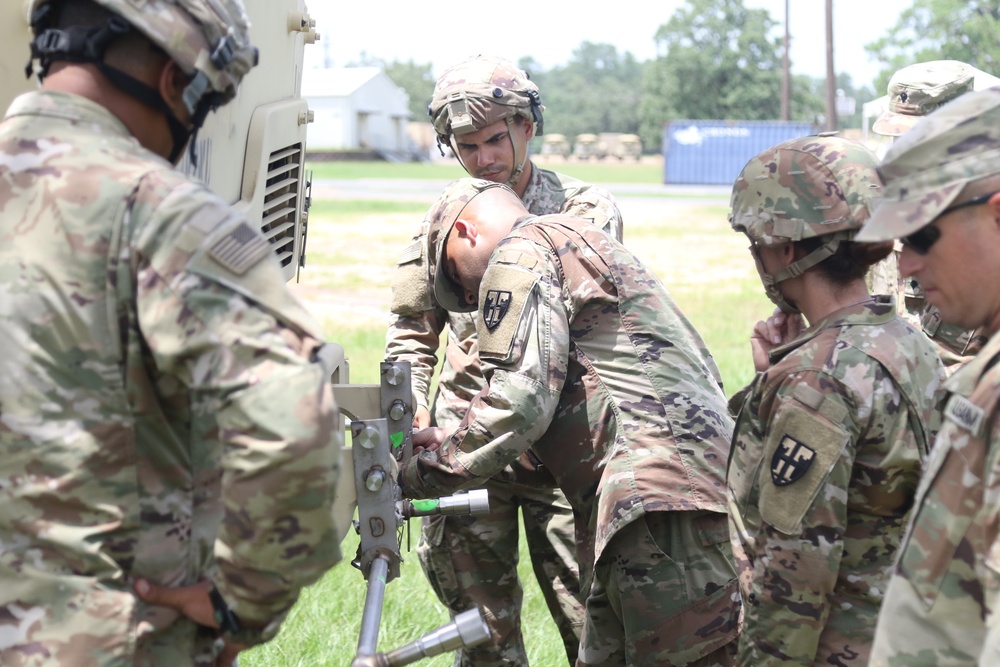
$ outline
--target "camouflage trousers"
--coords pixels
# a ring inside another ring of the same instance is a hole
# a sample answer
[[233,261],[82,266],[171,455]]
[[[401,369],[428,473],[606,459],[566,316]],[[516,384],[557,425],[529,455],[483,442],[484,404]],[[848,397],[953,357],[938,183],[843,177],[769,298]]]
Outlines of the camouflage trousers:
[[570,665],[576,660],[584,613],[578,568],[575,555],[576,543],[572,511],[564,495],[556,489],[529,486],[492,478],[484,487],[489,491],[491,514],[478,517],[456,516],[426,517],[423,523],[423,533],[417,550],[421,564],[437,596],[454,615],[475,606],[482,608],[492,635],[491,641],[478,647],[460,650],[456,656],[455,666],[522,666],[528,664],[521,628],[522,589],[517,573],[519,554],[519,509],[522,517],[533,569],[549,609],[562,637]]
[[667,666],[728,667],[735,664],[741,601],[728,533],[728,520],[724,513],[692,512],[653,512],[637,519],[622,529],[605,548],[595,568],[594,579],[586,603],[586,618],[577,666]]

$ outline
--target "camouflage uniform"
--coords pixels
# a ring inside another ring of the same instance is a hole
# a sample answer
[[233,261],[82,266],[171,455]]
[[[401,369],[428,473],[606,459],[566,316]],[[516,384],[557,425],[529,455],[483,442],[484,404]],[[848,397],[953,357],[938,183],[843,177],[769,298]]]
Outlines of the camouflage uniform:
[[[943,424],[934,444],[917,493],[912,517],[876,628],[871,664],[879,667],[894,666],[918,667],[999,664],[997,612],[1000,607],[1000,535],[1000,478],[1000,429],[997,418],[1000,402],[1000,341],[995,330],[982,351],[947,380]],[[939,218],[946,209],[962,201],[967,186],[983,178],[1000,176],[1000,89],[972,92],[927,117],[892,146],[880,166],[886,185],[883,201],[857,237],[865,241],[907,237]],[[976,271],[978,266],[955,266],[955,256],[945,265],[936,259],[938,271]],[[942,236],[954,233],[956,225],[973,224],[968,220],[953,220],[940,226]],[[996,285],[984,285],[984,298],[995,301]],[[997,312],[986,312],[986,318],[996,321]]]
[[0,292],[0,557],[0,663],[12,667],[51,665],[214,665],[215,633],[171,609],[143,604],[131,590],[137,577],[173,588],[210,579],[245,626],[260,627],[254,642],[271,638],[302,587],[314,581],[340,558],[330,509],[336,480],[336,413],[326,371],[316,360],[322,333],[287,290],[268,242],[220,199],[141,146],[112,112],[83,98],[59,92],[37,92],[16,99],[0,129]]
[[[562,636],[570,663],[575,659],[584,617],[571,508],[549,475],[535,471],[529,462],[517,462],[481,487],[489,491],[491,514],[479,517],[443,516],[425,518],[417,555],[437,596],[455,614],[480,604],[494,635],[491,645],[462,650],[459,664],[528,664],[520,626],[521,586],[517,576],[518,548],[518,512],[520,508],[532,565],[549,609]],[[431,413],[436,426],[456,428],[466,413],[469,403],[486,384],[478,361],[475,319],[468,313],[450,313],[437,304],[425,262],[428,253],[426,220],[402,256],[394,282],[392,310],[395,318],[387,334],[386,358],[410,362],[416,403],[427,406],[441,332],[447,326],[447,345]],[[588,219],[621,240],[622,218],[612,196],[606,190],[532,165],[531,180],[523,198],[524,205],[534,214],[565,212]]]
[[[728,651],[726,645],[735,640],[739,610],[737,585],[724,525],[723,465],[732,428],[714,359],[656,277],[610,235],[576,218],[553,215],[523,218],[493,252],[480,292],[483,311],[476,315],[479,350],[488,386],[474,399],[460,427],[439,450],[440,459],[421,455],[400,472],[404,494],[430,496],[479,485],[526,452],[533,451],[566,495],[574,511],[580,568],[587,597],[587,617],[578,664],[685,664]],[[453,221],[439,207],[464,196],[461,181],[443,196],[432,218],[429,244],[436,258]],[[444,288],[437,279],[434,290],[441,304]],[[629,550],[634,544],[644,544],[641,554]]]
[[[965,93],[997,84],[997,80],[959,61],[945,60],[919,63],[897,70],[888,83],[889,108],[874,123],[872,129],[877,134],[898,137],[910,129],[923,117]],[[898,244],[894,253],[874,267],[870,275],[869,287],[876,293],[896,293],[900,314],[925,333],[932,342],[950,373],[975,356],[985,341],[981,332],[967,331],[960,327],[942,322],[937,309],[926,301],[918,282],[899,275],[898,266],[899,249]],[[898,286],[892,292],[883,289],[894,285]]]
[[[935,424],[937,392],[944,370],[928,340],[898,316],[891,296],[883,295],[848,305],[826,315],[794,340],[769,350],[769,366],[730,403],[738,415],[727,475],[732,535],[753,569],[744,584],[745,618],[738,646],[741,665],[866,665],[876,618]],[[797,276],[822,262],[843,243],[849,242],[868,215],[880,185],[873,154],[861,145],[838,137],[803,137],[778,144],[749,161],[734,184],[730,224],[751,239],[761,276],[779,283],[783,274]],[[758,246],[776,246],[812,238],[824,242],[772,277],[765,274]]]
[[[584,616],[575,546],[572,510],[549,474],[537,471],[527,457],[482,486],[489,491],[491,514],[484,517],[444,516],[424,518],[418,552],[425,574],[439,598],[454,615],[476,605],[483,609],[492,634],[491,643],[458,652],[457,665],[527,665],[520,621],[522,590],[517,573],[520,510],[534,573],[563,640],[569,662],[575,661]],[[436,302],[427,269],[427,220],[401,256],[393,286],[393,321],[387,333],[386,359],[410,361],[416,404],[427,407],[441,333],[447,327],[447,345],[431,413],[434,424],[454,429],[462,420],[470,402],[486,384],[478,363],[475,321],[468,313],[449,313]],[[528,161],[530,178],[521,201],[534,214],[564,213],[585,218],[622,240],[622,218],[612,195],[603,189],[539,167]],[[523,72],[496,58],[477,58],[449,69],[437,84],[438,91],[455,89],[474,94],[468,102],[469,127],[482,126],[520,107],[497,108],[477,102],[475,80],[466,76],[471,65],[476,72],[487,67],[491,81],[500,86],[512,105],[520,103],[515,91],[532,89]]]
[[[895,314],[891,299],[885,295],[868,304],[843,309],[807,330],[799,339],[771,351],[772,366],[752,383],[739,411],[728,475],[731,513],[753,568],[740,647],[741,665],[866,665],[877,613],[901,538],[935,419],[935,391],[944,373],[928,341]],[[792,483],[781,473],[788,460],[804,451],[813,463]]]

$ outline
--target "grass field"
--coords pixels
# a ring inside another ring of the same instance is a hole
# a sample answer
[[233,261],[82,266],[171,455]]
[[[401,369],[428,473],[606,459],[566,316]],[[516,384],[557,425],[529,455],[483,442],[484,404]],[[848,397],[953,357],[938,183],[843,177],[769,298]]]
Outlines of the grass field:
[[[726,221],[726,200],[706,203],[671,199],[618,197],[625,221],[625,244],[658,275],[703,336],[719,364],[729,396],[753,377],[748,340],[752,324],[773,310],[761,288],[743,237],[731,231]],[[311,212],[307,266],[293,288],[323,322],[328,338],[343,345],[349,356],[352,382],[376,383],[378,364],[383,354],[392,272],[397,256],[415,231],[429,201],[372,201],[340,199],[316,202]],[[351,534],[343,544],[345,561],[304,592],[275,641],[241,655],[241,667],[289,667],[349,664],[356,648],[366,584],[359,572],[348,564],[355,554],[358,539]],[[387,586],[379,650],[390,650],[449,620],[433,595],[412,552],[405,552],[401,578]],[[526,552],[522,551],[519,571],[525,587],[524,632],[532,666],[547,667],[566,663],[561,645],[532,575]],[[419,663],[441,667],[452,664],[451,654]],[[412,545],[417,543],[419,526],[413,521]],[[381,165],[387,174],[404,165]],[[373,172],[371,178],[403,178]],[[453,176],[439,175],[443,182]]]
[[[345,162],[341,161],[311,162],[307,164],[316,179],[361,179],[365,178],[396,179],[435,179],[450,180],[468,176],[455,159],[426,163]],[[626,183],[659,184],[663,179],[662,161],[653,159],[638,163],[631,162],[621,163],[611,161],[587,162],[561,161],[541,164],[570,176],[594,183]]]

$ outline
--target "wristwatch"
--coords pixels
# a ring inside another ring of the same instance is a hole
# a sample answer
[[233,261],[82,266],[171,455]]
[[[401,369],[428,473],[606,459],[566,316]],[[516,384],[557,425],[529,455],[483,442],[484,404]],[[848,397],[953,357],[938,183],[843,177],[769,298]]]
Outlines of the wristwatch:
[[209,592],[209,596],[213,607],[214,614],[214,618],[219,627],[220,633],[236,637],[240,635],[243,630],[243,626],[237,616],[229,607],[216,587],[213,585]]

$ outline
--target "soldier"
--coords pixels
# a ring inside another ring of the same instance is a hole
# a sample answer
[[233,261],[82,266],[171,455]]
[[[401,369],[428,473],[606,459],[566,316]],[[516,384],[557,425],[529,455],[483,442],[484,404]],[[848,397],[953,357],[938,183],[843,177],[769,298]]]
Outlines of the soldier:
[[531,452],[553,476],[574,510],[578,558],[586,596],[586,618],[577,665],[730,665],[739,616],[738,590],[727,533],[723,471],[731,430],[718,371],[703,342],[656,277],[610,235],[579,218],[563,215],[531,216],[515,192],[501,184],[467,178],[450,185],[429,214],[429,265],[437,301],[451,312],[475,312],[481,365],[487,382],[458,428],[430,428],[414,433],[414,444],[439,450],[418,455],[399,473],[404,493],[421,498],[481,484],[519,457]]
[[[943,60],[918,63],[898,70],[892,77],[888,85],[889,108],[873,123],[872,131],[885,136],[898,137],[910,129],[923,117],[965,93],[998,84],[1000,80],[959,61]],[[949,372],[953,372],[977,353],[986,340],[981,332],[967,331],[942,322],[937,309],[926,303],[922,290],[916,280],[903,280],[898,271],[898,247],[891,256],[878,265],[881,271],[874,287],[876,291],[898,294],[898,306],[900,311],[932,340]]]
[[[574,559],[575,537],[570,506],[548,473],[535,470],[527,456],[482,486],[489,491],[491,511],[488,517],[439,516],[425,519],[418,555],[434,591],[454,615],[476,605],[483,610],[491,631],[491,642],[473,649],[462,649],[457,665],[527,665],[520,623],[522,591],[517,572],[520,510],[535,574],[563,641],[570,664],[575,661],[583,615],[578,568]],[[511,186],[533,214],[566,213],[586,218],[622,240],[622,220],[615,201],[606,190],[535,166],[528,157],[528,141],[542,130],[542,110],[538,89],[523,71],[501,58],[477,56],[448,69],[438,81],[428,110],[441,144],[449,144],[469,175]],[[476,354],[475,322],[468,313],[449,313],[436,302],[426,265],[426,219],[401,259],[394,283],[392,309],[395,319],[387,334],[386,357],[410,362],[417,405],[415,427],[426,427],[432,423],[428,399],[441,333],[447,327],[447,348],[433,404],[433,424],[454,429],[467,411],[469,402],[485,385]]]
[[[836,137],[805,137],[783,142],[750,160],[734,184],[730,220],[734,229],[746,234],[767,294],[783,312],[755,326],[751,340],[757,378],[731,402],[739,410],[727,476],[732,532],[750,561],[752,574],[744,589],[745,617],[739,643],[739,665],[867,665],[878,608],[900,543],[935,421],[935,394],[945,372],[930,342],[896,314],[891,296],[870,297],[863,277],[870,266],[891,251],[891,242],[875,246],[850,241],[865,220],[880,185],[873,154],[861,144]],[[802,332],[793,313],[801,313],[811,326]]]
[[35,0],[31,5],[32,53],[43,88],[15,99],[0,127],[0,346],[0,664],[14,666],[228,665],[240,648],[272,638],[303,586],[314,581],[340,558],[331,513],[338,441],[329,375],[319,360],[323,334],[288,291],[269,245],[252,225],[211,192],[173,168],[206,113],[232,99],[243,76],[257,63],[240,1],[150,0]]
[[998,527],[1000,523],[1000,423],[996,417],[1000,403],[1000,337],[1000,207],[1000,88],[969,93],[929,115],[892,145],[879,167],[885,181],[884,199],[856,238],[867,241],[903,240],[899,271],[920,281],[928,302],[939,310],[943,321],[967,330],[980,327],[991,337],[980,353],[947,380],[943,425],[936,439],[917,494],[912,520],[878,620],[871,664],[893,666],[995,665],[1000,661],[1000,631],[997,626],[1000,586]]

